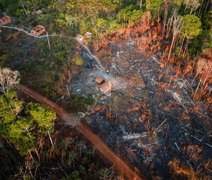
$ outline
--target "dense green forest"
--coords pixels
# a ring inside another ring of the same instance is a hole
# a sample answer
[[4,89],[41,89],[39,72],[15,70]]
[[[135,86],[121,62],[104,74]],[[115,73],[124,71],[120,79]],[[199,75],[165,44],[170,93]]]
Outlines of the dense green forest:
[[[198,71],[197,65],[200,59],[208,59],[208,66],[211,66],[212,30],[211,0],[35,0],[0,0],[0,17],[7,15],[12,17],[12,27],[17,27],[26,31],[39,24],[45,26],[50,38],[35,38],[11,29],[0,28],[0,159],[0,179],[116,179],[120,177],[108,164],[103,162],[93,147],[72,128],[64,126],[56,113],[27,97],[13,87],[13,85],[20,82],[36,90],[54,101],[63,98],[62,106],[72,113],[84,112],[97,103],[91,94],[77,94],[67,91],[67,85],[81,69],[85,63],[80,52],[80,46],[73,38],[80,34],[83,35],[89,32],[93,35],[85,43],[90,47],[95,47],[91,50],[98,52],[97,41],[98,47],[102,47],[123,30],[125,34],[132,31],[145,21],[143,17],[150,12],[150,21],[146,24],[150,27],[156,27],[159,23],[161,28],[158,33],[164,39],[160,43],[161,58],[165,64],[171,63],[176,67],[180,67],[180,71],[186,75],[188,72],[198,76],[199,84],[195,90],[198,95],[203,95],[198,98],[209,104],[211,103],[210,92],[207,88],[211,86],[212,79],[210,70],[206,72]],[[12,74],[12,80],[7,77]],[[120,41],[125,40],[122,36]]]

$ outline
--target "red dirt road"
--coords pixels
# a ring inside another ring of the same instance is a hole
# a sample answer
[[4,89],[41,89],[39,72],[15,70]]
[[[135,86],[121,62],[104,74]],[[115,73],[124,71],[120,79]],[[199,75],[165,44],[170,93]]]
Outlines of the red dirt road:
[[[130,180],[140,180],[141,176],[136,172],[125,162],[107,146],[100,138],[100,137],[93,133],[85,124],[79,123],[74,127],[80,132],[80,133],[84,135],[84,137],[88,139],[97,149],[101,154],[105,157],[115,166],[117,170]],[[64,121],[68,123],[72,123],[76,124],[76,120],[63,109],[53,102],[49,100],[45,97],[41,95],[29,88],[23,85],[16,85],[17,90],[18,89],[27,95],[31,97],[37,101],[50,108],[60,116]]]

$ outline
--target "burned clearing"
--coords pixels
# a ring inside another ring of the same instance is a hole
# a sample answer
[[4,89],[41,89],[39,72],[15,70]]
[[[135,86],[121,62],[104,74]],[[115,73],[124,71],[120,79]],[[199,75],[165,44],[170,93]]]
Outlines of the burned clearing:
[[[203,175],[210,176],[211,171],[208,166],[211,158],[211,150],[212,146],[211,141],[211,116],[207,110],[208,107],[202,102],[192,100],[191,94],[197,85],[196,81],[192,75],[187,75],[186,77],[176,76],[176,70],[170,65],[164,68],[159,59],[160,53],[147,57],[134,46],[133,40],[120,44],[110,43],[107,50],[98,51],[98,55],[101,60],[102,69],[98,65],[92,57],[82,45],[80,51],[84,61],[84,65],[80,72],[71,81],[69,87],[72,92],[86,95],[92,94],[96,101],[95,106],[91,107],[89,111],[85,113],[84,120],[89,123],[93,130],[101,136],[107,143],[112,148],[141,171],[146,176],[152,177],[157,176],[170,177],[170,175],[180,169],[184,169],[183,173],[189,172],[201,176]],[[112,82],[111,92],[102,93],[99,88],[99,84],[94,80],[100,76],[106,81]],[[176,162],[180,162],[180,165],[176,166]]]
[[212,174],[212,53],[211,26],[212,22],[211,9],[211,2],[207,0],[177,0],[173,1],[157,0],[73,0],[18,1],[10,0],[2,0],[0,4],[0,133],[0,179],[66,179],[127,179],[131,180],[150,179],[211,179]]

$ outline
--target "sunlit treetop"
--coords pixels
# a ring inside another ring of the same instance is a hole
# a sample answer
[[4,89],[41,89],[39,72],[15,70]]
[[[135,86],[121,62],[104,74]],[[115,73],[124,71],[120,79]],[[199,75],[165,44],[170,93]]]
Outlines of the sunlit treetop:
[[182,28],[181,32],[182,36],[186,37],[187,39],[191,39],[198,35],[200,34],[198,33],[200,33],[202,29],[201,30],[201,25],[202,25],[200,20],[197,16],[193,15],[189,15],[191,14],[183,16],[182,24]]

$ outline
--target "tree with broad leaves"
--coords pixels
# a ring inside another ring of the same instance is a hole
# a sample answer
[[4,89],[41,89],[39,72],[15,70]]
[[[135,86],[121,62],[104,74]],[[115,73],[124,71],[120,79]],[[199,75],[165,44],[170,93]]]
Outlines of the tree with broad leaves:
[[146,0],[146,9],[152,13],[153,17],[157,18],[159,15],[160,10],[163,3],[163,0]]
[[202,24],[200,20],[197,16],[188,14],[184,16],[183,17],[182,22],[181,35],[183,38],[183,43],[185,40],[185,47],[183,55],[184,58],[184,55],[187,49],[189,40],[190,40],[199,35],[202,30],[201,27]]
[[187,39],[191,39],[198,35],[201,31],[201,23],[200,19],[197,16],[193,15],[188,15],[190,14],[183,16],[182,24],[182,28],[181,35]]
[[28,152],[36,150],[36,140],[38,136],[48,135],[51,143],[53,146],[53,141],[50,135],[53,129],[55,118],[56,120],[56,114],[48,109],[36,103],[29,103],[28,105],[23,101],[18,99],[15,91],[11,90],[4,94],[0,94],[0,136],[4,137],[18,150],[21,155],[26,155]]
[[45,134],[46,134],[50,131],[53,130],[54,122],[56,118],[56,114],[53,112],[41,106],[37,103],[29,103],[27,109],[28,112],[37,124],[39,128],[40,133]]

